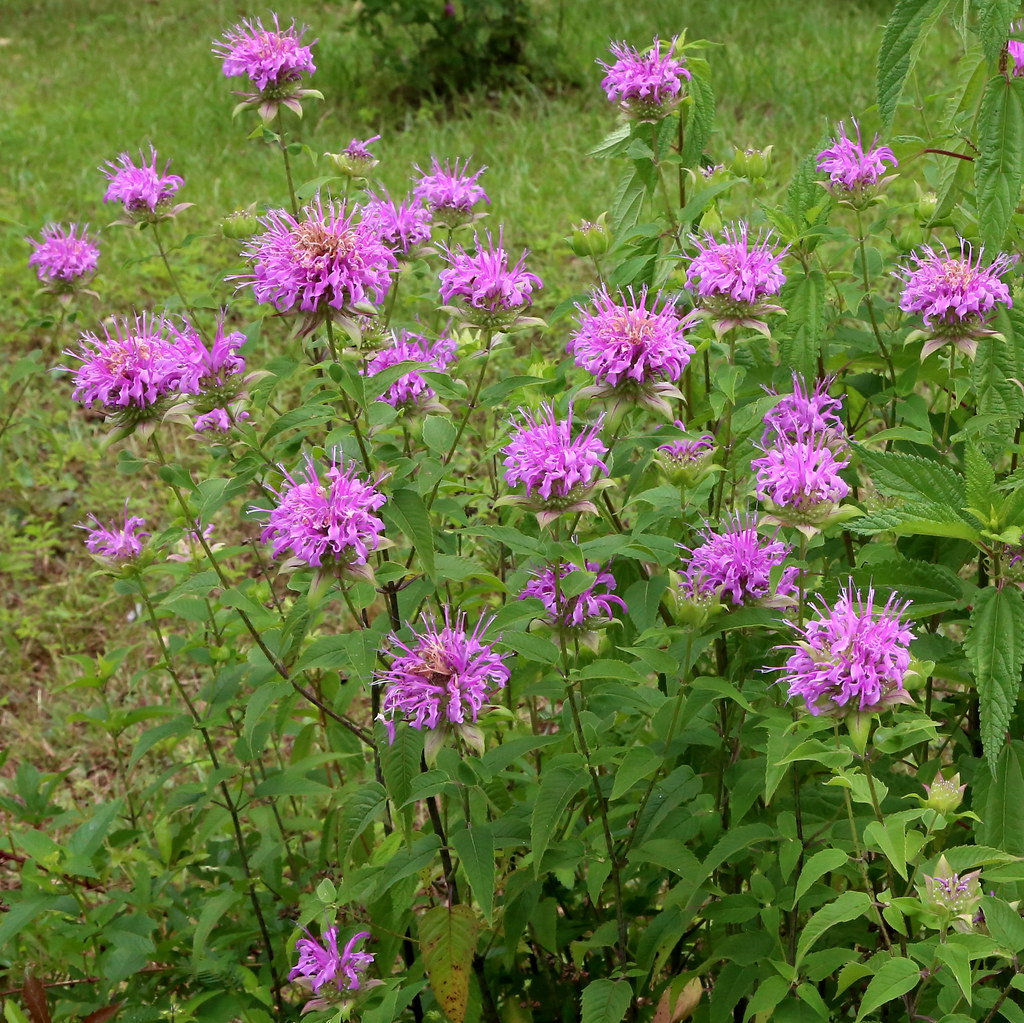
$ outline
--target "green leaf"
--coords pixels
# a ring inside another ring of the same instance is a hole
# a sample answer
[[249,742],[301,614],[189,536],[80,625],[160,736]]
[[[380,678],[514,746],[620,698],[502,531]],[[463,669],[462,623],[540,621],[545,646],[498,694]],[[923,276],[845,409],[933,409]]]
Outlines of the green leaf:
[[871,821],[864,830],[865,841],[870,842],[879,848],[905,881],[907,876],[906,871],[907,852],[906,845],[906,822],[897,816],[880,821]]
[[467,1012],[471,963],[475,953],[478,923],[471,908],[465,905],[455,905],[450,907],[439,906],[429,910],[418,919],[418,934],[425,967],[435,996],[451,1023],[463,1023]]
[[450,419],[437,415],[427,415],[424,420],[422,430],[422,437],[423,441],[429,449],[442,456],[447,454],[455,440],[458,431]]
[[990,79],[983,94],[978,124],[978,138],[981,152],[975,163],[975,173],[979,227],[983,243],[991,252],[1000,249],[1019,199],[1024,172],[1024,87],[1018,78],[1008,79],[1000,74]]
[[847,863],[849,859],[848,854],[840,849],[834,848],[821,850],[810,857],[805,864],[796,885],[791,909],[795,909],[800,899],[806,892],[812,884],[828,873],[836,870]]
[[838,924],[848,922],[868,913],[872,904],[870,897],[864,892],[850,890],[843,893],[836,899],[813,914],[801,932],[794,965],[798,966],[808,951],[829,929]]
[[395,491],[383,509],[384,519],[390,519],[415,547],[421,564],[426,572],[433,579],[435,575],[434,538],[429,516],[422,497],[414,490],[406,488]]
[[858,1023],[880,1006],[909,992],[921,982],[921,967],[910,959],[896,957],[885,962],[869,983],[862,999],[856,1019]]
[[595,147],[587,152],[588,156],[601,159],[619,156],[624,154],[630,143],[631,125],[627,123],[621,126],[607,136]]
[[590,982],[584,990],[581,997],[582,1013],[582,1023],[621,1023],[632,1001],[633,993],[630,984],[626,980],[615,981],[605,978]]
[[993,326],[1005,339],[992,338],[979,345],[976,358],[971,365],[972,381],[978,395],[978,411],[982,414],[1002,414],[1016,422],[1024,412],[1024,391],[1017,381],[1024,380],[1024,367],[1021,356],[1024,346],[1024,313],[1017,309],[1008,309],[1000,305],[995,312]]
[[541,861],[555,831],[563,822],[562,817],[571,800],[587,782],[587,775],[581,766],[575,767],[561,765],[547,769],[541,778],[531,819],[531,847],[534,859],[535,876],[540,877]]
[[333,418],[335,414],[334,409],[327,405],[321,404],[308,404],[286,412],[271,424],[263,438],[263,446],[282,433],[295,428],[301,428],[307,430],[316,424],[325,422]]
[[663,761],[662,757],[646,746],[637,746],[629,749],[616,769],[611,793],[609,799],[614,802],[627,792],[638,781],[648,777],[660,767]]
[[1024,920],[1019,912],[1002,900],[991,896],[983,896],[982,905],[986,927],[993,938],[1002,946],[1015,955],[1024,949]]
[[363,784],[346,800],[340,812],[340,828],[337,848],[347,857],[355,843],[370,824],[382,814],[385,808],[386,794],[384,787],[374,780]]
[[92,864],[92,859],[103,844],[112,825],[122,809],[122,800],[118,799],[92,808],[89,816],[66,843],[67,860],[64,869],[68,874],[92,877],[99,876]]
[[421,729],[411,728],[396,728],[395,740],[380,750],[382,772],[388,793],[395,806],[403,806],[410,797],[413,780],[419,775],[425,735]]
[[193,933],[192,961],[195,969],[205,957],[208,939],[215,927],[244,896],[244,892],[228,889],[211,896],[203,901],[203,907]]
[[617,185],[610,212],[610,219],[617,234],[629,229],[638,223],[646,194],[646,190],[634,166],[624,172]]
[[453,832],[449,836],[450,842],[458,857],[469,881],[470,887],[488,923],[492,922],[494,895],[496,880],[496,872],[494,842],[490,824],[479,824],[474,826]]
[[4,948],[24,927],[33,922],[36,918],[62,901],[59,896],[47,894],[35,894],[23,900],[13,903],[0,919],[0,948]]
[[968,443],[966,451],[966,495],[968,505],[980,511],[986,511],[998,495],[995,491],[995,470],[991,463],[974,444]]
[[979,841],[1009,854],[1024,855],[1024,743],[1016,740],[1005,744],[998,756],[994,777],[989,784],[983,812],[979,810],[984,822],[978,826]]
[[790,279],[783,290],[782,301],[789,314],[787,320],[787,336],[781,341],[781,355],[783,363],[799,372],[807,381],[816,378],[818,357],[821,352],[825,321],[825,279],[821,271],[814,270]]
[[886,26],[878,56],[877,79],[878,102],[883,131],[887,131],[891,125],[908,75],[920,49],[924,30],[934,24],[948,4],[948,0],[900,0]]
[[715,112],[715,98],[710,79],[710,68],[705,60],[693,60],[687,65],[693,76],[687,84],[688,102],[686,113],[686,128],[681,156],[681,160],[684,167],[696,169],[714,126]]
[[997,61],[1003,48],[1006,43],[1011,22],[1017,14],[1020,5],[1018,0],[975,0],[979,15],[979,32],[986,60],[992,63]]
[[994,773],[999,755],[1005,744],[1005,734],[1017,702],[1024,663],[1024,594],[1018,587],[1008,586],[1003,588],[987,587],[976,599],[964,645],[976,682],[980,701],[981,737],[985,756]]

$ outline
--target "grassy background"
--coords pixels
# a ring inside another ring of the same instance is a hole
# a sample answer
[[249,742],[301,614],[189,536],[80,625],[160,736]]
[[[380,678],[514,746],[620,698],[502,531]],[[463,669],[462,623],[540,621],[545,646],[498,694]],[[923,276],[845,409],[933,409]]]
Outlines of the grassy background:
[[[891,0],[759,0],[758,4],[718,0],[653,0],[624,4],[619,0],[536,0],[539,29],[532,53],[541,84],[406,110],[391,101],[394,85],[377,72],[372,49],[344,25],[344,5],[302,1],[280,11],[313,26],[319,68],[314,83],[328,99],[310,104],[299,134],[315,153],[342,149],[351,137],[381,133],[379,173],[391,191],[405,192],[414,164],[427,165],[431,155],[468,157],[490,168],[482,181],[492,198],[490,224],[504,223],[508,242],[532,248],[531,265],[546,281],[540,312],[580,286],[585,271],[563,241],[573,222],[598,215],[610,202],[616,167],[582,156],[618,123],[598,83],[610,38],[645,46],[653,35],[709,39],[720,126],[708,150],[719,161],[738,148],[775,146],[774,186],[784,187],[793,164],[839,118],[863,114],[873,101],[873,61]],[[234,98],[209,45],[226,27],[246,15],[267,13],[219,0],[7,0],[3,44],[5,115],[0,121],[0,338],[7,366],[35,353],[48,367],[62,364],[61,348],[75,341],[75,328],[58,336],[35,289],[25,239],[51,220],[78,220],[100,228],[116,216],[100,202],[106,181],[96,168],[120,153],[153,143],[187,181],[178,198],[195,203],[170,230],[179,245],[173,259],[194,284],[226,304],[233,294],[221,277],[238,267],[238,245],[221,239],[216,225],[221,215],[252,202],[283,204],[285,196],[279,153],[245,140],[253,115],[231,121]],[[117,513],[131,488],[134,509],[160,520],[155,500],[114,470],[116,455],[97,451],[97,424],[70,403],[67,376],[35,376],[27,390],[0,387],[0,728],[24,754],[59,769],[72,763],[67,716],[76,694],[58,695],[80,672],[70,657],[145,637],[105,578],[93,573],[76,526],[92,511],[106,519]],[[98,316],[161,305],[170,291],[146,234],[103,228],[99,305],[83,305],[79,325],[93,330]],[[308,161],[296,172],[300,181],[318,173]]]

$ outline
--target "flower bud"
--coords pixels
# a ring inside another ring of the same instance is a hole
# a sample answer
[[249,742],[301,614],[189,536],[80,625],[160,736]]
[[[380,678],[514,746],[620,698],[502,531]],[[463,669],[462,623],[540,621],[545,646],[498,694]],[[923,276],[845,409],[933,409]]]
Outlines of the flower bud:
[[918,200],[915,206],[915,214],[918,220],[922,223],[929,223],[934,217],[938,207],[938,198],[934,190],[921,195]]
[[606,225],[607,213],[602,213],[595,222],[583,221],[578,225],[574,225],[571,246],[574,254],[580,257],[596,257],[604,254],[609,250],[611,243],[611,238]]
[[763,150],[749,148],[742,151],[736,148],[730,169],[738,176],[753,179],[765,178],[771,166],[771,154],[773,146],[769,145]]
[[959,923],[958,930],[970,930],[974,913],[981,901],[982,893],[980,882],[980,870],[973,871],[961,876],[954,872],[945,857],[941,856],[936,865],[936,876],[924,875],[925,885],[923,900],[926,905],[948,921]]
[[259,224],[255,209],[255,203],[247,208],[233,211],[221,221],[221,230],[224,237],[233,240],[245,239],[253,236],[259,228]]
[[923,806],[934,810],[944,815],[948,815],[956,811],[961,804],[966,790],[966,784],[961,785],[958,773],[947,779],[940,772],[935,778],[931,785],[923,786],[928,797],[923,801]]

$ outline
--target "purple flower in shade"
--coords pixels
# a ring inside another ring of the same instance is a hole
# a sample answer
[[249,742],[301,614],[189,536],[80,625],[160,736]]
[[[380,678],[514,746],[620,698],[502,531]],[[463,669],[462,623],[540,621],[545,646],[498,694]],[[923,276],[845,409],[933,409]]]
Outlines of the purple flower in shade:
[[67,295],[82,288],[93,276],[98,263],[99,249],[94,239],[89,236],[85,227],[73,223],[68,226],[49,224],[42,229],[40,240],[27,238],[34,248],[28,264],[37,268],[37,275],[47,290],[59,295]]
[[151,144],[148,164],[140,150],[140,165],[136,166],[127,152],[120,154],[115,162],[108,161],[105,168],[99,168],[107,176],[109,183],[103,200],[107,202],[121,202],[129,222],[152,222],[171,217],[192,204],[180,204],[170,207],[171,201],[184,182],[182,177],[166,173],[171,163],[168,159],[162,174],[156,167],[157,156],[155,148]]
[[782,564],[793,548],[783,542],[759,537],[755,522],[735,516],[728,524],[728,528],[718,532],[706,528],[698,534],[703,543],[691,548],[684,548],[690,555],[684,566],[684,594],[699,600],[707,596],[737,606],[757,602],[770,606],[782,606],[794,603],[794,597],[798,592],[798,569],[792,566],[784,569],[773,587],[772,571]]
[[333,309],[347,311],[360,304],[381,302],[389,287],[396,262],[390,249],[381,241],[372,225],[356,221],[343,204],[323,203],[318,197],[303,209],[301,221],[282,209],[271,210],[259,220],[265,230],[251,239],[243,253],[253,264],[253,273],[232,278],[242,281],[239,287],[251,284],[257,301],[272,304],[281,312],[298,309],[308,313],[305,331],[310,330]]
[[341,173],[349,177],[365,177],[372,169],[378,165],[379,161],[371,152],[368,147],[375,142],[381,139],[381,135],[376,135],[364,140],[353,138],[342,152],[337,154],[326,154]]
[[445,732],[454,729],[474,748],[482,752],[482,734],[472,727],[484,706],[496,691],[506,686],[510,673],[500,654],[481,638],[494,618],[482,618],[471,632],[467,630],[465,612],[458,612],[453,621],[450,608],[445,606],[443,627],[432,617],[423,615],[423,630],[406,645],[393,633],[388,639],[390,664],[376,673],[376,682],[386,686],[379,717],[387,730],[390,741],[394,741],[396,716],[403,718],[415,729],[438,730],[431,745],[435,751]]
[[[613,575],[607,571],[602,571],[598,563],[586,561],[586,570],[596,575],[596,579],[583,592],[567,597],[556,584],[555,568],[549,565],[526,585],[518,599],[538,598],[545,607],[547,624],[559,631],[581,633],[590,631],[613,620],[615,612],[612,605],[617,605],[623,612],[628,610],[624,601],[613,593],[616,583]],[[558,576],[559,581],[578,569],[574,564],[563,562],[559,565]]]
[[[715,437],[711,434],[706,433],[696,437],[681,437],[658,446],[656,456],[663,472],[669,480],[680,485],[692,486],[706,475],[715,451]],[[673,425],[679,430],[685,433],[686,427],[683,421],[676,419]]]
[[743,222],[723,228],[723,240],[717,240],[709,233],[692,238],[699,252],[691,261],[687,276],[687,287],[696,287],[699,304],[712,322],[718,336],[735,327],[749,327],[767,335],[768,329],[763,319],[769,312],[782,312],[781,307],[767,303],[767,299],[779,292],[786,278],[779,266],[789,247],[775,253],[771,246],[772,235],[770,230],[750,241],[748,224]]
[[506,483],[512,488],[521,482],[525,486],[526,498],[513,501],[525,504],[537,513],[541,525],[545,525],[562,514],[597,510],[587,498],[594,488],[603,485],[594,479],[600,473],[606,476],[609,470],[602,457],[608,450],[598,435],[604,420],[603,413],[594,424],[586,427],[573,439],[572,434],[573,411],[571,405],[566,419],[557,419],[553,406],[544,404],[538,413],[519,409],[525,421],[521,425],[512,420],[514,431],[508,444],[503,448]]
[[988,327],[989,315],[997,305],[1013,306],[1009,288],[1001,278],[1016,262],[1016,257],[1001,253],[986,267],[982,265],[984,248],[976,254],[968,243],[961,239],[959,257],[953,257],[943,245],[941,255],[928,246],[922,247],[925,255],[911,254],[916,266],[912,269],[904,267],[893,274],[905,283],[899,307],[905,312],[921,314],[926,330],[913,332],[907,340],[927,339],[922,351],[922,360],[948,342],[974,359],[979,339],[997,335]]
[[272,30],[264,27],[260,19],[244,20],[226,31],[223,38],[214,42],[212,53],[223,60],[223,72],[226,77],[247,76],[257,91],[243,94],[244,100],[239,108],[258,107],[264,120],[271,121],[282,104],[301,116],[300,98],[310,95],[321,96],[315,90],[299,89],[298,84],[303,75],[316,71],[310,46],[301,43],[307,27],[298,28],[294,20],[288,28],[282,30],[275,13]]
[[468,172],[469,160],[465,161],[461,167],[458,158],[453,163],[446,161],[442,167],[436,157],[432,157],[430,173],[415,167],[421,178],[414,181],[413,194],[425,204],[437,222],[446,228],[454,228],[473,219],[473,206],[480,201],[490,204],[490,200],[483,188],[478,183],[478,179],[487,168],[483,167],[470,176]]
[[829,188],[839,197],[856,203],[871,196],[878,185],[884,182],[885,163],[889,163],[895,168],[899,164],[890,148],[877,145],[878,138],[876,134],[870,148],[865,151],[859,125],[855,119],[851,119],[856,135],[856,140],[848,138],[843,121],[839,125],[839,137],[830,139],[831,145],[817,155],[817,168],[829,175]]
[[353,991],[359,989],[364,979],[363,974],[373,964],[374,954],[355,951],[356,945],[370,936],[369,932],[360,932],[351,937],[340,952],[337,943],[337,927],[331,926],[324,933],[325,945],[321,945],[311,935],[297,940],[296,947],[299,954],[298,964],[288,973],[288,979],[307,978],[314,993],[318,993],[323,986],[333,982],[339,991]]
[[643,121],[655,121],[667,116],[678,104],[682,98],[682,80],[692,78],[682,58],[672,56],[677,37],[674,37],[663,56],[659,38],[654,39],[651,49],[644,54],[623,42],[610,44],[610,52],[617,59],[611,64],[598,60],[598,64],[607,72],[601,84],[610,102],[616,103],[628,117]]
[[911,663],[909,644],[914,638],[910,623],[900,621],[910,602],[900,602],[893,593],[883,606],[876,609],[873,589],[869,589],[866,601],[851,582],[841,590],[832,608],[821,598],[815,617],[804,625],[787,623],[801,635],[801,641],[785,648],[793,651],[783,668],[779,683],[788,685],[788,698],[802,697],[810,714],[861,712],[869,713],[896,702],[911,702],[902,685]]
[[[849,444],[844,424],[838,414],[842,409],[842,400],[828,396],[828,390],[834,381],[834,377],[827,377],[817,382],[811,392],[795,371],[792,376],[793,392],[782,396],[778,403],[764,415],[765,428],[761,440],[762,447],[766,448],[776,436],[791,441],[801,441],[816,437],[836,454],[845,450]],[[769,389],[768,394],[778,393]]]
[[279,500],[275,508],[254,510],[270,514],[261,536],[263,542],[272,544],[272,554],[277,557],[290,550],[296,561],[312,567],[330,566],[351,572],[366,564],[370,552],[382,547],[383,521],[374,514],[387,500],[373,485],[358,478],[356,463],[345,466],[335,453],[326,471],[326,482],[322,479],[311,456],[306,455],[305,468],[298,480],[282,468],[285,481],[279,491],[270,489]]
[[105,527],[94,514],[89,516],[95,525],[81,525],[77,527],[88,531],[85,543],[89,552],[98,558],[108,562],[125,562],[134,560],[143,552],[143,538],[152,534],[140,531],[145,524],[145,520],[141,517],[128,515],[126,502],[123,522],[119,524],[112,521]]
[[509,329],[532,302],[532,292],[543,287],[542,279],[525,269],[525,252],[513,266],[508,266],[508,255],[503,247],[501,234],[496,247],[488,233],[486,248],[481,247],[479,236],[474,237],[475,254],[471,255],[461,246],[442,249],[449,266],[440,272],[440,296],[446,304],[459,299],[465,308],[462,314],[467,323],[489,329]]
[[750,467],[756,471],[756,491],[758,499],[768,503],[773,513],[762,520],[793,525],[810,536],[834,515],[837,503],[850,494],[850,487],[838,473],[849,464],[849,460],[840,460],[822,436],[811,433],[800,440],[790,440],[776,432],[767,445],[762,444],[763,457],[753,460]]
[[618,303],[603,289],[594,294],[591,307],[577,306],[579,328],[566,347],[578,365],[593,374],[598,384],[581,392],[584,397],[620,395],[672,415],[666,397],[683,397],[671,383],[680,378],[695,349],[686,339],[686,332],[694,325],[695,315],[680,316],[669,301],[658,308],[660,293],[647,308],[647,289],[645,285],[637,298],[630,288],[628,298],[620,292]]
[[[457,346],[453,339],[443,337],[432,343],[421,335],[403,331],[399,337],[395,337],[391,346],[378,350],[367,362],[365,375],[371,376],[403,361],[411,361],[425,363],[440,371],[444,371],[456,358]],[[410,371],[397,379],[379,399],[397,407],[425,406],[436,394],[418,371]]]
[[197,415],[194,421],[194,429],[196,433],[212,431],[223,433],[229,432],[234,424],[250,419],[250,413],[245,410],[229,410],[225,408],[214,408],[208,412]]
[[431,234],[431,213],[418,198],[397,203],[388,196],[378,196],[371,192],[363,207],[362,222],[375,230],[381,241],[391,249],[398,259],[408,257],[413,248],[430,240]]
[[79,360],[83,365],[71,370],[74,374],[73,399],[90,408],[99,404],[106,414],[116,417],[123,426],[133,425],[143,420],[158,418],[164,410],[163,399],[182,392],[188,385],[182,353],[169,337],[170,325],[166,319],[143,314],[132,319],[113,320],[113,334],[105,324],[102,337],[90,332],[81,336],[79,351],[66,350],[65,354]]

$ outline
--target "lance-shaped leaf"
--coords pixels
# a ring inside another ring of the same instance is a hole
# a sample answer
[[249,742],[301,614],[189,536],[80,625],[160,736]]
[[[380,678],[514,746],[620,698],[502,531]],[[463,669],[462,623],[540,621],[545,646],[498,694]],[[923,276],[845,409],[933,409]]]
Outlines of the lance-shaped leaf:
[[476,946],[478,922],[471,908],[463,905],[433,907],[418,919],[418,933],[425,966],[434,995],[451,1023],[463,1023],[467,1011],[471,965]]
[[1024,86],[1019,79],[995,75],[986,85],[979,114],[978,129],[981,152],[976,162],[976,186],[979,227],[983,242],[991,254],[1001,247],[1019,198],[1024,172]]
[[825,321],[825,282],[823,274],[817,269],[788,281],[782,294],[782,301],[788,311],[787,336],[781,341],[781,352],[784,364],[795,369],[807,380],[813,380],[817,374],[817,360],[822,349]]
[[990,586],[980,593],[975,604],[965,642],[965,649],[975,676],[980,702],[981,734],[984,753],[993,773],[1005,741],[1005,734],[1018,697],[1024,660],[1024,593],[1014,585],[998,589]]

